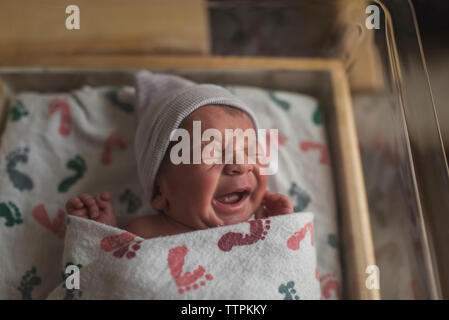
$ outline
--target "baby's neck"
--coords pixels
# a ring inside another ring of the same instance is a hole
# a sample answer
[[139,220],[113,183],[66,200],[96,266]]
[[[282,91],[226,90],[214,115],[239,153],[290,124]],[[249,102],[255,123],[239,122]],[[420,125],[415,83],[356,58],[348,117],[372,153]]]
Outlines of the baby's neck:
[[169,216],[164,213],[161,213],[160,216],[161,219],[168,229],[174,231],[174,234],[187,232],[196,230],[193,228],[181,223]]

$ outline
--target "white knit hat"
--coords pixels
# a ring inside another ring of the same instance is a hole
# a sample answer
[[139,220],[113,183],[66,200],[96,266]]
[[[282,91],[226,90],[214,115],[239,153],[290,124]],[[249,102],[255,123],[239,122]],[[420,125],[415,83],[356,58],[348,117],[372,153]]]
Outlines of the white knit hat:
[[255,116],[246,104],[221,86],[209,84],[198,84],[174,75],[160,74],[155,74],[145,70],[137,73],[135,78],[136,92],[136,101],[138,122],[135,140],[135,148],[139,178],[146,195],[150,196],[151,203],[156,175],[169,145],[170,133],[179,127],[181,123],[190,113],[203,106],[214,104],[222,104],[242,110],[249,115],[257,129],[257,122]]

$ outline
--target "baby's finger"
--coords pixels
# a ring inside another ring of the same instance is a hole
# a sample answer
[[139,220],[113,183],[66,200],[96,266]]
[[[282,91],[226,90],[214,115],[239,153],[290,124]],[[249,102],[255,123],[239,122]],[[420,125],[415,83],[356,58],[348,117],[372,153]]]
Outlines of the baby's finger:
[[71,215],[76,216],[82,218],[88,218],[87,211],[86,209],[80,209],[76,210],[73,210],[68,212],[70,216]]
[[281,214],[292,213],[293,211],[293,207],[289,199],[289,198],[284,195],[280,194],[271,194],[264,198],[263,203],[266,207],[268,210],[272,212],[272,214]]
[[261,219],[265,218],[269,216],[269,213],[264,205],[263,204],[256,210],[255,215],[255,219]]
[[92,219],[96,219],[99,215],[99,211],[95,198],[88,194],[81,194],[79,198],[81,199],[88,208],[88,213],[90,218]]
[[106,201],[110,201],[111,197],[110,192],[105,191],[105,192],[102,193],[100,197],[102,199],[100,200]]
[[84,206],[83,202],[77,197],[72,199],[71,198],[74,207],[78,209],[82,209]]
[[283,204],[284,202],[288,201],[288,197],[287,199],[284,195],[272,193],[268,193],[270,194],[265,194],[263,201],[264,205],[265,205],[269,208],[276,207]]
[[96,203],[94,199],[91,195],[84,193],[86,194],[81,194],[79,197],[84,204],[89,208],[96,205]]
[[82,209],[84,206],[80,199],[76,197],[77,198],[73,198],[68,201],[67,200],[66,207],[67,211],[71,210]]
[[106,209],[108,204],[110,203],[107,201],[103,201],[100,196],[96,196],[95,199],[97,203],[98,207],[100,207],[102,209]]

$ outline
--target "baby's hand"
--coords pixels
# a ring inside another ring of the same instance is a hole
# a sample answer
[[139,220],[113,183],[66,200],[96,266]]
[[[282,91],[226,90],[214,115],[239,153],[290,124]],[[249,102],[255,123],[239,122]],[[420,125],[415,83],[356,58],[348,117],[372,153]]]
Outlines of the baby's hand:
[[73,198],[69,200],[66,204],[66,210],[69,215],[73,215],[78,217],[90,219],[107,225],[115,227],[116,225],[116,220],[115,216],[110,200],[111,197],[109,192],[104,192],[99,196],[94,197],[86,193],[82,194],[78,197]]
[[270,217],[271,216],[293,213],[293,207],[289,199],[285,195],[269,192],[271,191],[266,191],[260,207],[255,213],[255,219]]

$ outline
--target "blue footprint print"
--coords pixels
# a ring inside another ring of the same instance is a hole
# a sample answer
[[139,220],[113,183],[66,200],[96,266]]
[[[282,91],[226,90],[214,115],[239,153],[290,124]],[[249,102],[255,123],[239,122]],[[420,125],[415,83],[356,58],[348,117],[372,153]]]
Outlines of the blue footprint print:
[[32,300],[32,296],[31,294],[35,286],[40,285],[42,281],[40,277],[36,275],[37,272],[36,267],[33,266],[30,270],[26,271],[26,273],[22,278],[20,285],[17,289],[22,293],[22,299],[25,300]]
[[288,111],[290,108],[291,107],[289,102],[285,100],[279,99],[279,98],[275,96],[274,91],[269,90],[267,91],[269,98],[273,101],[279,106],[286,111]]
[[336,249],[338,246],[338,239],[335,234],[328,234],[328,237],[327,242],[331,247]]
[[126,189],[119,199],[121,203],[125,203],[127,206],[127,213],[132,214],[137,212],[140,207],[141,207],[142,203],[138,196],[131,191],[130,189]]
[[23,148],[19,148],[13,151],[6,156],[7,165],[6,166],[6,170],[9,178],[15,188],[21,191],[28,190],[32,190],[34,185],[33,182],[29,176],[17,170],[16,168],[19,163],[28,163],[28,155],[29,149],[26,147]]
[[294,281],[290,281],[286,284],[281,284],[278,289],[278,292],[285,295],[283,300],[299,300],[300,298],[297,294],[296,296],[296,291],[294,288],[295,285]]
[[306,209],[311,200],[310,196],[302,189],[294,183],[293,182],[289,190],[289,195],[293,197],[296,197],[296,205],[294,208],[294,212],[300,212]]
[[58,190],[60,193],[64,193],[68,191],[77,181],[83,177],[87,169],[87,166],[85,160],[80,156],[78,155],[68,161],[66,167],[71,170],[74,171],[74,175],[68,177],[62,180],[60,184],[58,186]]
[[6,202],[1,202],[0,205],[0,218],[4,218],[6,220],[4,225],[8,227],[11,227],[15,225],[22,224],[23,220],[22,220],[20,211],[16,205],[10,201]]
[[131,113],[134,111],[134,107],[132,104],[121,101],[119,97],[120,88],[115,88],[108,90],[105,94],[105,95],[113,104],[115,106],[121,110],[127,113]]

